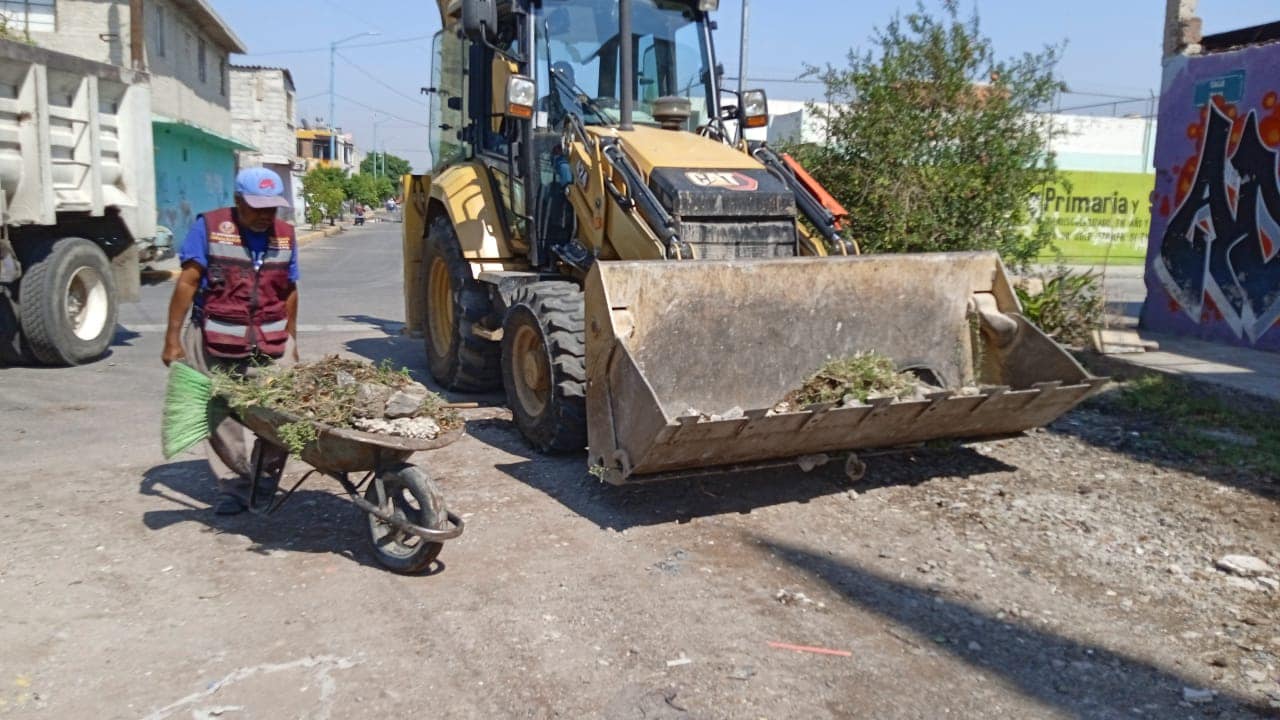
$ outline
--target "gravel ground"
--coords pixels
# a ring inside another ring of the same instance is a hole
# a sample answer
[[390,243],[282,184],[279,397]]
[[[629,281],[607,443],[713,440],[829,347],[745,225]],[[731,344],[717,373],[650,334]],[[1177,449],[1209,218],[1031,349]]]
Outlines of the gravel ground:
[[[214,493],[197,456],[147,467],[107,463],[60,483],[32,471],[7,478],[10,501],[0,507],[0,608],[0,715],[72,718],[233,718],[398,716],[675,718],[1268,717],[1280,706],[1280,593],[1214,568],[1224,554],[1247,554],[1280,568],[1280,509],[1275,478],[1193,467],[1164,455],[1150,429],[1094,402],[1046,430],[1011,440],[869,458],[868,479],[851,488],[834,466],[627,488],[602,487],[586,474],[582,457],[543,458],[528,452],[501,408],[468,411],[468,438],[415,460],[429,467],[468,526],[429,576],[402,577],[380,570],[366,546],[361,516],[326,482],[307,484],[275,518],[219,518],[208,509]],[[830,651],[795,651],[777,643]]]

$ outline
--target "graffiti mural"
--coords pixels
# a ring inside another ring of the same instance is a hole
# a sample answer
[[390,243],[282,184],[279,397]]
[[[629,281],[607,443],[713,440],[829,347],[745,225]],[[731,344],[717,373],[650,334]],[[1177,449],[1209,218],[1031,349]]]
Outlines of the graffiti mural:
[[[1148,297],[1143,312],[1143,327],[1280,351],[1280,204],[1280,97],[1275,88],[1280,85],[1280,47],[1270,46],[1196,58],[1180,58],[1176,76],[1162,97],[1156,164],[1158,172],[1148,253]],[[1271,87],[1249,87],[1254,79]]]

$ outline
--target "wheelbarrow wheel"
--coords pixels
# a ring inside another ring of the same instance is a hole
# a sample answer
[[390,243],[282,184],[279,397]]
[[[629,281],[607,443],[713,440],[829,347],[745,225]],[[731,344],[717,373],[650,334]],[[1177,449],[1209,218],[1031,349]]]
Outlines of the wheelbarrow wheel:
[[[449,525],[442,495],[436,485],[421,468],[410,464],[402,464],[381,472],[370,482],[365,494],[365,500],[407,523],[431,529],[446,529]],[[399,573],[411,574],[422,572],[434,562],[443,547],[442,543],[427,541],[371,514],[367,514],[369,539],[379,562],[389,569]]]

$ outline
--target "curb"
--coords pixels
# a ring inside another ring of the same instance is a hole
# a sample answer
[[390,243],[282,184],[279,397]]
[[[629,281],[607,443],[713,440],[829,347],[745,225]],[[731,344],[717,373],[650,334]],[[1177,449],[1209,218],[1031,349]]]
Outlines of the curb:
[[[341,224],[296,235],[296,241],[299,248],[314,241],[336,235],[346,231],[348,226]],[[169,270],[142,270],[140,274],[142,282],[149,284],[158,284],[175,280],[181,273],[181,269],[171,269]]]

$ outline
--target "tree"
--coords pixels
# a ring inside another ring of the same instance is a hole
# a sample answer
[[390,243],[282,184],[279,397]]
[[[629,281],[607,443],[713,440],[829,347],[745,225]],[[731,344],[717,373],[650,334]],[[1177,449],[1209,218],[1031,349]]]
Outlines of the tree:
[[409,161],[389,153],[373,153],[366,156],[361,162],[359,170],[361,174],[384,176],[398,180],[401,176],[412,173],[412,166]]
[[379,185],[376,179],[370,174],[361,173],[350,176],[346,179],[345,190],[348,198],[365,205],[374,206],[380,204],[382,199],[379,195]]
[[316,167],[303,177],[303,194],[306,205],[306,218],[313,226],[328,217],[331,223],[341,212],[343,202],[346,198],[345,185],[345,174],[340,168],[324,167]]
[[869,253],[995,249],[1012,265],[1029,263],[1051,240],[1049,225],[1031,216],[1032,191],[1057,176],[1053,160],[1046,150],[1052,131],[1035,111],[1046,106],[1062,86],[1053,76],[1061,48],[1049,46],[1039,53],[1008,60],[997,60],[991,41],[981,34],[977,17],[961,21],[955,0],[942,0],[942,17],[931,16],[921,2],[914,13],[896,17],[872,37],[877,48],[864,54],[848,53],[848,67],[809,68],[825,83],[832,108],[812,108],[830,130],[827,144],[789,148],[797,158],[850,211],[849,230]]

